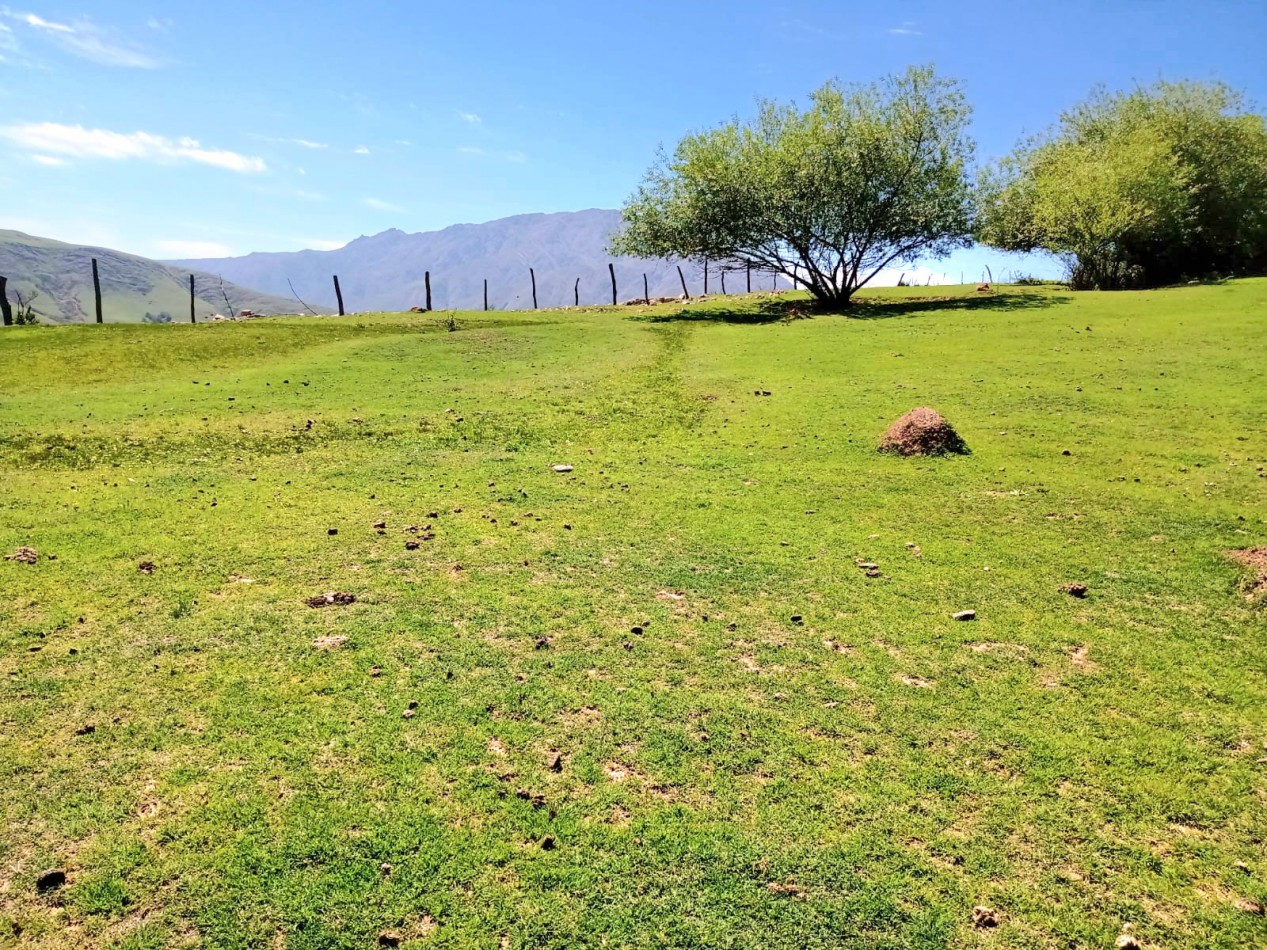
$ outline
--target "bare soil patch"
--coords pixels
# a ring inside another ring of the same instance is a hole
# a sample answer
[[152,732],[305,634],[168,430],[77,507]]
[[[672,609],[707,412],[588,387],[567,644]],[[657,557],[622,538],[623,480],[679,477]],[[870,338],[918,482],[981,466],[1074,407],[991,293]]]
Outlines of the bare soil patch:
[[1267,546],[1247,549],[1235,550],[1228,552],[1228,556],[1235,561],[1253,570],[1255,575],[1254,579],[1250,585],[1248,596],[1252,598],[1267,593]]

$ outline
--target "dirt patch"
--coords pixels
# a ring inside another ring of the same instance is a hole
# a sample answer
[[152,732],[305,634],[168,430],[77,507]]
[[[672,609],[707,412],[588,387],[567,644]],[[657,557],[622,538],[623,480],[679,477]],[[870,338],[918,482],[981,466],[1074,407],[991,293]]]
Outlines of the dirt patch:
[[918,676],[908,675],[901,675],[897,677],[900,682],[909,687],[920,689],[932,689],[935,684],[931,681]]
[[968,454],[970,449],[950,424],[935,410],[925,407],[919,407],[902,416],[891,425],[882,439],[878,450],[904,456],[937,456],[951,454]]
[[1254,571],[1254,580],[1249,583],[1248,597],[1253,598],[1263,594],[1267,594],[1267,546],[1232,551],[1228,552],[1228,557]]
[[1075,668],[1083,672],[1095,672],[1100,669],[1099,665],[1090,659],[1090,647],[1086,645],[1081,645],[1070,651],[1070,661]]
[[324,636],[316,638],[313,642],[313,647],[322,651],[331,651],[341,648],[349,642],[349,638],[346,636],[334,635],[336,636]]
[[328,593],[308,598],[305,602],[308,606],[315,609],[335,605],[349,605],[356,602],[356,597],[352,594],[340,592],[330,592]]

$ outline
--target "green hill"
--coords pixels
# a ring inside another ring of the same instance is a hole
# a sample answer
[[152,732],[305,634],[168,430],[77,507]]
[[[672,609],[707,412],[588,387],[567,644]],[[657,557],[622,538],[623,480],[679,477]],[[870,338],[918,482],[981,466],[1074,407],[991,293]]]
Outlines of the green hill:
[[[9,298],[16,306],[18,295],[29,300],[34,291],[33,308],[43,322],[59,323],[90,322],[96,320],[90,260],[98,259],[102,288],[104,318],[108,322],[183,322],[189,320],[188,270],[179,270],[145,258],[108,249],[77,246],[9,230],[0,230],[0,274],[9,279]],[[196,314],[200,320],[233,311],[250,310],[258,314],[293,313],[303,308],[294,300],[250,290],[225,281],[212,274],[196,271]]]

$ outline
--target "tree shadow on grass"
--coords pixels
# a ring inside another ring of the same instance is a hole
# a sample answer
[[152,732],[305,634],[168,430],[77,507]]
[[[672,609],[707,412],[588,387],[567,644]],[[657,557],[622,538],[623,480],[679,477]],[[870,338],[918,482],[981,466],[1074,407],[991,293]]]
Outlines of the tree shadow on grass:
[[849,308],[819,304],[804,297],[750,300],[739,306],[731,304],[723,298],[683,306],[676,310],[632,316],[627,319],[652,323],[690,322],[759,325],[806,318],[836,316],[852,319],[871,320],[915,317],[926,313],[969,311],[993,311],[1012,312],[1044,309],[1069,303],[1070,294],[1009,290],[1002,292],[896,298],[857,297]]

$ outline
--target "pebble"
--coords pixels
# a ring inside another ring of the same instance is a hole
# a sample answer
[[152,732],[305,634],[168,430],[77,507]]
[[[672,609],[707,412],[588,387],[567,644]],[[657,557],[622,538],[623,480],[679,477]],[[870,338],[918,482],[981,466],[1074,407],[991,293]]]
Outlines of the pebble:
[[963,622],[976,620],[977,615],[975,610],[965,610],[953,614],[953,618],[954,620]]

